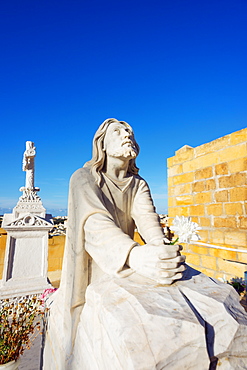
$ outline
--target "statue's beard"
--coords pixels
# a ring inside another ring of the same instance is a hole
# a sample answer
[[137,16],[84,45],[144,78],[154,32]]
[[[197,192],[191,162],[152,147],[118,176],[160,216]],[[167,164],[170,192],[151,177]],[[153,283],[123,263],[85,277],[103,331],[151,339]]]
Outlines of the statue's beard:
[[136,158],[137,154],[135,150],[132,148],[129,147],[125,148],[123,147],[117,150],[108,150],[108,152],[107,154],[113,157],[120,158],[120,157],[125,158],[132,159]]

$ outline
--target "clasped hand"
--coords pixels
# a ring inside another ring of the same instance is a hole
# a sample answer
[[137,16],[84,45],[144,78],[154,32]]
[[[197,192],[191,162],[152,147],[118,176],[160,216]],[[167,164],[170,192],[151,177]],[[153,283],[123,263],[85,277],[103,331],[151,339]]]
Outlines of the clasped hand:
[[174,281],[182,278],[182,273],[186,268],[184,264],[185,260],[185,256],[183,256],[179,253],[183,246],[177,245],[166,245],[162,244],[156,245],[147,244],[142,246],[137,246],[132,249],[129,256],[129,266],[141,275],[152,279],[156,281],[157,283],[162,284],[170,285]]

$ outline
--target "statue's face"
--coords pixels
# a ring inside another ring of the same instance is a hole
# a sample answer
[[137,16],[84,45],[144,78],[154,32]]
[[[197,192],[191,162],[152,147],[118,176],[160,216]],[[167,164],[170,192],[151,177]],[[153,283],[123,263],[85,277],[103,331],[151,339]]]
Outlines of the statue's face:
[[133,134],[131,130],[127,127],[120,123],[111,123],[108,128],[104,140],[104,148],[106,152],[106,155],[114,157],[121,157],[131,159],[136,157],[137,153],[134,142]]

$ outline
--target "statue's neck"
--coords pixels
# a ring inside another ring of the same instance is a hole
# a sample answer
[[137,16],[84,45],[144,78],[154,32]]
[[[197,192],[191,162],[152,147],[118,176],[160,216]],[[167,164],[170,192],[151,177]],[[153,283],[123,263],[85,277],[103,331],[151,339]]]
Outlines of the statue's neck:
[[124,158],[120,158],[107,156],[105,167],[104,171],[106,175],[114,181],[118,181],[119,182],[123,181],[127,178],[129,177],[128,172],[129,160]]

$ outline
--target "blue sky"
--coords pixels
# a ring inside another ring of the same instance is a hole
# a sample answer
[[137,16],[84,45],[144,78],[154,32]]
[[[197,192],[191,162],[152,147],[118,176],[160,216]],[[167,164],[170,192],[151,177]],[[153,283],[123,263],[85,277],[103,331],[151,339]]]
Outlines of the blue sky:
[[9,0],[1,3],[0,9],[1,53],[0,61],[1,79],[0,139],[1,147],[0,214],[15,206],[20,195],[19,188],[24,185],[25,175],[21,168],[25,142],[30,139],[37,147],[35,185],[41,188],[40,195],[46,209],[54,215],[66,214],[68,183],[71,174],[91,157],[91,142],[98,125],[107,118],[112,117],[129,122],[132,126],[141,149],[137,162],[141,174],[149,183],[158,213],[165,213],[167,209],[166,159],[174,155],[175,151],[184,145],[197,146],[246,127],[247,119],[247,0],[241,0],[168,0],[123,0],[58,0],[30,0],[16,1]]

